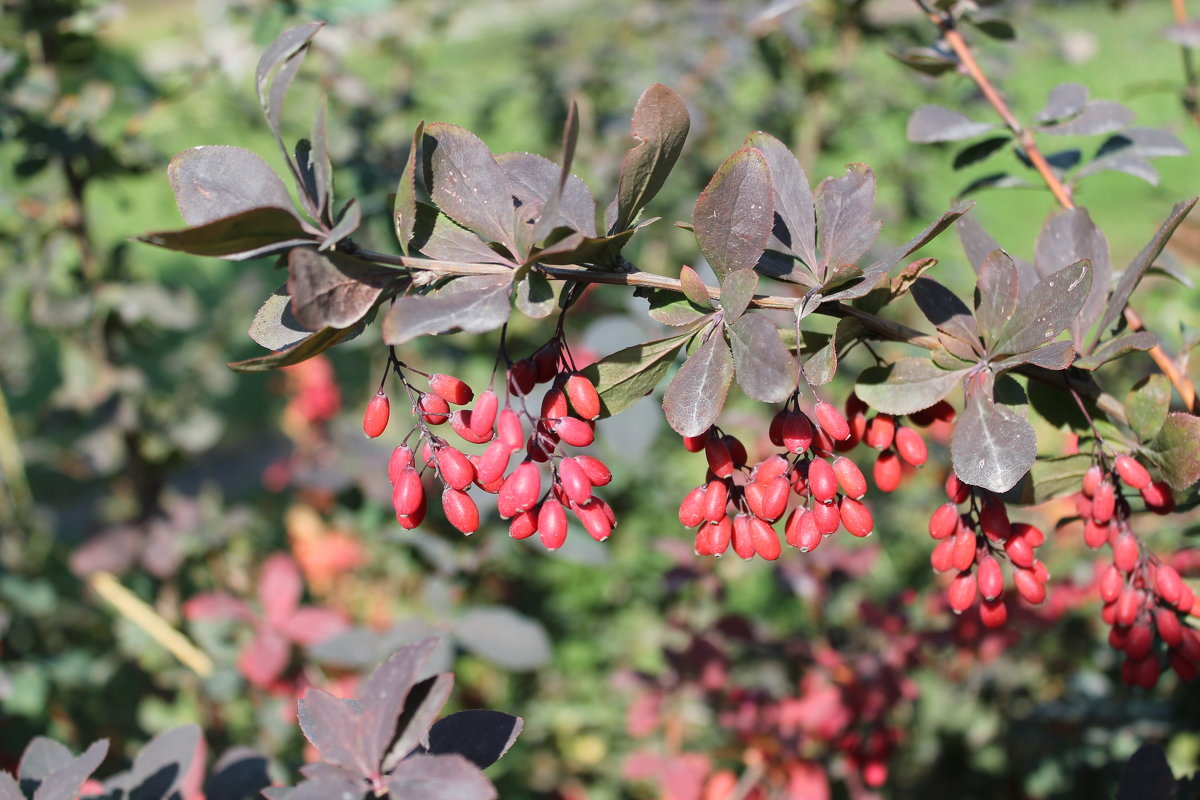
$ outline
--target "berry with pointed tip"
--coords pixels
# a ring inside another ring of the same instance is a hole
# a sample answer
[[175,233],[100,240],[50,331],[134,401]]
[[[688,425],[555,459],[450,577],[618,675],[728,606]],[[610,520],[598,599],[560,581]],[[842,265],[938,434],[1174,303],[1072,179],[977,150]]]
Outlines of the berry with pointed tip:
[[424,422],[430,425],[440,425],[446,423],[449,418],[450,407],[445,399],[434,394],[421,394],[418,403],[418,409]]
[[1129,455],[1121,454],[1115,460],[1115,468],[1121,480],[1135,490],[1140,490],[1150,485],[1151,477],[1145,466]]
[[604,500],[593,496],[588,502],[581,504],[573,504],[572,509],[590,536],[598,542],[605,542],[610,536],[614,524],[612,510]]
[[870,535],[873,530],[873,517],[869,508],[860,501],[849,497],[843,497],[840,502],[840,518],[842,524],[848,532],[857,537],[864,537]]
[[874,416],[867,425],[864,441],[869,447],[882,450],[891,446],[895,435],[895,419],[891,414],[879,413]]
[[979,560],[977,578],[980,594],[987,600],[992,600],[1000,596],[1003,590],[1003,577],[1000,565],[995,557],[989,553]]
[[805,414],[797,409],[788,414],[784,420],[781,433],[784,447],[793,454],[800,454],[809,448],[813,441],[814,433],[811,422]]
[[429,376],[429,385],[432,392],[443,399],[448,403],[461,406],[470,402],[473,398],[474,394],[469,385],[458,378],[447,374],[438,373]]
[[537,530],[540,540],[547,550],[553,551],[559,549],[565,542],[568,531],[568,522],[565,509],[558,501],[552,498],[547,498],[536,511],[537,517]]
[[599,459],[589,455],[581,454],[574,457],[575,461],[582,467],[590,482],[594,486],[603,486],[609,484],[612,480],[612,474],[608,467]]
[[704,536],[704,547],[701,551],[702,554],[717,556],[723,555],[728,549],[731,542],[732,532],[732,523],[727,515],[714,522],[708,522],[701,525],[697,536]]
[[977,579],[973,571],[960,572],[952,581],[946,593],[951,610],[956,614],[960,614],[974,604],[977,594]]
[[509,518],[520,512],[533,507],[536,503],[541,492],[541,479],[537,466],[531,461],[527,460],[518,465],[505,480],[499,492],[497,500],[497,509],[502,518]]
[[489,440],[493,433],[499,407],[497,395],[490,389],[480,394],[472,408],[468,423],[472,432],[478,436],[488,435]]
[[896,452],[890,449],[885,449],[878,454],[873,469],[873,476],[876,487],[882,492],[889,493],[894,491],[898,488],[903,476],[903,469]]
[[1018,592],[1025,601],[1033,605],[1038,605],[1046,599],[1046,588],[1044,583],[1038,581],[1033,570],[1018,567],[1013,570],[1013,582]]
[[867,490],[866,480],[861,471],[855,463],[846,457],[838,456],[832,460],[832,467],[842,494],[860,500],[865,494]]
[[400,445],[394,449],[389,459],[388,468],[388,476],[390,483],[394,486],[397,482],[399,476],[402,471],[413,464],[414,455],[411,449],[405,445]]
[[556,421],[568,416],[568,401],[565,393],[557,386],[553,386],[545,393],[541,406],[541,417],[545,420]]
[[[756,515],[770,522],[774,522],[784,515],[788,502],[791,488],[785,477],[777,476],[765,482],[755,481],[745,486],[747,504]],[[752,494],[755,498],[754,504],[750,501]]]
[[957,531],[959,523],[959,515],[955,504],[948,502],[936,508],[930,519],[929,524],[929,531],[932,538],[939,541],[948,538]]
[[804,508],[798,506],[790,515],[785,525],[785,536],[787,543],[805,553],[809,552],[817,548],[823,539],[822,535],[811,512]]
[[723,437],[712,436],[707,440],[704,449],[708,464],[714,475],[720,478],[726,478],[733,474],[734,462],[728,446]]
[[397,518],[402,520],[413,515],[424,501],[424,491],[420,476],[416,469],[410,465],[399,472],[393,491],[393,500],[394,510]]
[[447,486],[442,492],[442,506],[448,522],[459,531],[468,535],[472,534],[478,530],[480,520],[478,508],[470,495],[465,492]]
[[465,490],[474,480],[476,476],[475,468],[462,452],[455,448],[447,446],[439,449],[436,454],[437,467],[444,482],[456,490]]
[[832,503],[828,504],[814,503],[810,511],[810,515],[813,519],[818,530],[824,535],[835,533],[841,525],[841,510],[838,504]]
[[559,484],[572,503],[579,504],[585,503],[592,498],[592,485],[582,467],[571,457],[561,459],[557,468],[557,475]]
[[851,435],[850,425],[838,409],[830,403],[824,400],[819,400],[814,407],[814,413],[818,426],[828,434],[830,438],[836,442],[847,440]]
[[1140,550],[1137,539],[1127,531],[1122,531],[1116,538],[1112,544],[1113,560],[1118,569],[1127,574],[1132,573],[1140,561]]
[[924,465],[929,457],[927,447],[921,436],[912,428],[900,426],[896,429],[894,442],[897,453],[904,461],[914,467],[920,467]]
[[456,410],[450,416],[450,425],[452,430],[464,440],[476,444],[482,444],[490,441],[493,437],[493,431],[489,428],[480,434],[470,425],[473,417],[472,411],[462,410]]
[[380,389],[369,401],[364,412],[363,423],[363,429],[366,436],[370,438],[375,438],[381,435],[387,427],[390,414],[390,405],[388,396]]
[[595,434],[592,423],[573,417],[565,417],[557,421],[555,432],[565,443],[574,447],[585,447],[593,443]]
[[845,415],[850,431],[849,437],[836,443],[835,448],[840,452],[852,450],[862,441],[865,434],[868,422],[865,413],[868,407],[852,392],[848,397],[845,404]]
[[685,528],[693,528],[705,521],[704,504],[706,486],[702,485],[691,490],[681,503],[679,508],[678,519]]
[[601,414],[601,402],[594,384],[582,374],[574,373],[568,377],[565,388],[571,406],[580,417],[586,420],[596,420]]
[[518,540],[528,538],[538,531],[538,516],[535,510],[531,509],[519,513],[514,516],[510,522],[509,533],[512,538]]

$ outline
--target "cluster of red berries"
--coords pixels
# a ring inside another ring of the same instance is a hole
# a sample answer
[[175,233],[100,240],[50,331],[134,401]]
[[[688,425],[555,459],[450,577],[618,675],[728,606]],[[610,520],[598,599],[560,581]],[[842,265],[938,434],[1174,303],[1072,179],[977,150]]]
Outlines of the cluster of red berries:
[[860,501],[867,489],[865,478],[852,460],[834,455],[834,443],[850,436],[849,424],[832,404],[819,400],[812,410],[816,423],[800,409],[795,394],[770,422],[770,442],[785,449],[749,467],[745,444],[714,426],[703,435],[684,438],[685,448],[692,452],[704,451],[709,467],[705,482],[691,491],[679,506],[679,521],[686,527],[696,529],[695,550],[699,555],[721,555],[731,546],[741,558],[778,559],[782,547],[774,524],[786,514],[793,493],[802,499],[788,517],[784,527],[786,543],[805,552],[815,549],[824,537],[843,527],[855,536],[866,536],[874,529],[871,511]]
[[[947,601],[957,615],[971,608],[980,597],[980,619],[987,628],[998,628],[1006,622],[1008,613],[1003,594],[1005,581],[1001,561],[1009,561],[1012,584],[1023,599],[1034,605],[1042,603],[1047,595],[1048,569],[1036,557],[1035,550],[1046,541],[1042,530],[1030,524],[1010,522],[1005,504],[994,495],[965,484],[952,472],[945,483],[948,502],[938,507],[930,518],[929,533],[938,542],[931,554],[931,564],[936,572],[956,572],[947,590]],[[970,502],[967,512],[959,513],[959,505]]]
[[[873,417],[867,418],[868,407],[856,394],[850,393],[845,404],[846,417],[850,430],[850,436],[836,443],[836,449],[842,453],[851,450],[861,443],[880,451],[873,467],[873,477],[876,487],[882,492],[892,492],[898,488],[905,474],[905,465],[914,468],[923,466],[928,458],[928,450],[924,439],[914,428],[904,426],[896,416],[885,413],[876,413]],[[907,415],[910,422],[919,427],[927,427],[938,421],[952,422],[957,414],[952,406],[943,400],[928,408]]]
[[1195,680],[1200,662],[1200,634],[1180,618],[1198,609],[1194,592],[1181,578],[1177,570],[1146,551],[1130,525],[1131,507],[1120,491],[1123,485],[1140,492],[1148,510],[1166,514],[1175,507],[1171,490],[1165,483],[1153,482],[1147,469],[1131,456],[1124,454],[1115,457],[1111,471],[1095,463],[1084,475],[1075,505],[1084,521],[1085,542],[1094,549],[1109,545],[1113,558],[1101,574],[1099,588],[1104,605],[1101,618],[1111,626],[1109,644],[1125,655],[1120,675],[1127,685],[1154,688],[1163,669],[1155,640],[1161,640],[1165,646],[1167,663],[1183,681]]
[[[567,510],[571,511],[593,538],[604,542],[617,522],[610,506],[591,491],[610,482],[613,475],[602,461],[589,455],[566,455],[562,446],[586,447],[594,441],[594,421],[601,413],[600,398],[592,382],[573,368],[565,348],[557,338],[531,358],[517,362],[508,369],[509,400],[519,398],[521,411],[506,403],[502,409],[497,394],[490,389],[475,397],[467,383],[445,373],[428,376],[429,392],[417,391],[403,375],[404,365],[392,362],[410,394],[422,441],[420,470],[407,440],[394,450],[388,465],[396,516],[402,527],[413,530],[424,520],[427,504],[422,474],[431,468],[442,484],[442,507],[448,521],[466,535],[479,529],[479,509],[469,492],[471,485],[497,496],[497,510],[502,518],[509,519],[512,538],[523,539],[538,533],[543,544],[551,551],[562,546],[568,531]],[[369,401],[364,417],[364,431],[369,438],[381,435],[388,424],[389,402],[382,389]],[[473,445],[487,445],[480,453],[465,453],[429,429],[446,423],[457,436]],[[552,382],[535,417],[524,408],[524,398],[538,382]],[[551,486],[545,494],[542,490],[542,463],[550,465]],[[524,458],[510,471],[514,453],[524,449]],[[532,431],[526,438],[523,417],[531,423]],[[465,406],[474,400],[474,406],[451,411],[451,406]]]

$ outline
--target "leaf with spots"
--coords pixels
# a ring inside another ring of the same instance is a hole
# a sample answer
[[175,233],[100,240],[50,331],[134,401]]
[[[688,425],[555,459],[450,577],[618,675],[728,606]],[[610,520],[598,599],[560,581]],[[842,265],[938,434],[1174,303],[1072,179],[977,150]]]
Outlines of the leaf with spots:
[[1074,321],[1088,298],[1091,287],[1092,274],[1089,261],[1082,260],[1063,268],[1039,282],[1029,293],[999,336],[992,350],[997,355],[1025,353],[1052,341]]
[[512,188],[507,174],[493,156],[485,143],[468,130],[448,123],[436,122],[425,127],[422,146],[426,172],[426,181],[435,204],[453,220],[493,241],[505,245],[516,258],[524,255],[517,252]]
[[769,168],[761,152],[754,148],[743,148],[732,155],[723,163],[696,202],[693,213],[693,227],[700,249],[717,275],[722,278],[735,271],[754,267],[770,240],[774,217],[774,196]]
[[1025,409],[1023,394],[1019,403],[1004,403],[996,401],[986,372],[968,380],[965,406],[957,422],[951,442],[951,454],[954,471],[963,482],[999,493],[1009,490],[1030,470],[1036,458],[1036,433],[1018,409]]

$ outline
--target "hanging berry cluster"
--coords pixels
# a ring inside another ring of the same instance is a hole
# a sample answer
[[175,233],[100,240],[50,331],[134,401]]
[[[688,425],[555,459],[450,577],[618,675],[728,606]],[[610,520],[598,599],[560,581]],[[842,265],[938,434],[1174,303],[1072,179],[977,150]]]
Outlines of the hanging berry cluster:
[[[905,466],[918,469],[928,461],[928,449],[923,438],[913,427],[904,426],[896,416],[880,412],[868,418],[869,407],[856,394],[850,393],[845,404],[845,415],[850,428],[850,436],[834,444],[839,452],[851,451],[861,443],[879,451],[873,467],[873,478],[876,488],[883,492],[893,492],[898,488],[905,474]],[[910,422],[919,427],[926,428],[938,421],[953,422],[957,414],[950,404],[943,400],[930,407],[907,415]]]
[[[606,541],[617,521],[611,507],[592,491],[611,482],[612,474],[601,460],[586,454],[569,454],[564,447],[583,448],[593,443],[595,422],[602,409],[595,386],[576,369],[560,332],[531,357],[510,364],[506,373],[508,392],[502,408],[497,394],[490,388],[476,396],[468,384],[452,375],[422,373],[390,355],[385,379],[395,373],[410,397],[415,424],[393,452],[388,465],[396,517],[403,529],[415,529],[424,521],[428,505],[424,476],[430,471],[442,485],[441,503],[447,522],[466,535],[479,529],[480,510],[470,492],[472,487],[496,496],[497,513],[510,521],[511,537],[522,540],[537,533],[546,549],[557,550],[567,538],[569,510],[595,540]],[[367,437],[380,437],[388,425],[389,401],[382,385],[368,403],[362,427]],[[481,452],[466,453],[431,429],[448,424],[453,434],[470,445],[486,445]],[[527,410],[526,397],[539,384],[550,383],[536,415]],[[543,493],[541,463],[549,466],[549,489]],[[424,392],[412,384],[413,376],[423,376],[429,388]],[[510,470],[514,455],[523,451],[523,458]],[[415,447],[408,443],[414,435],[418,438]]]
[[1097,461],[1085,472],[1075,505],[1084,522],[1084,542],[1093,549],[1109,546],[1113,559],[1101,573],[1099,588],[1104,605],[1101,618],[1110,626],[1109,644],[1125,656],[1120,673],[1125,684],[1147,688],[1155,687],[1162,670],[1158,641],[1165,647],[1166,662],[1183,681],[1195,680],[1200,659],[1200,634],[1187,623],[1187,615],[1198,610],[1193,590],[1182,580],[1177,570],[1147,550],[1131,526],[1131,505],[1124,495],[1123,486],[1140,493],[1147,510],[1164,515],[1174,509],[1174,497],[1168,485],[1153,481],[1146,467],[1128,454],[1121,454],[1110,460],[1101,448],[1096,455]]
[[[945,484],[948,501],[933,512],[929,524],[930,536],[938,542],[931,554],[931,564],[937,573],[956,572],[947,589],[947,600],[952,610],[959,614],[971,608],[980,597],[980,619],[989,628],[1001,627],[1009,614],[1003,596],[1004,576],[1001,562],[1006,561],[1010,564],[1012,585],[1025,602],[1036,605],[1042,603],[1047,595],[1048,569],[1036,557],[1035,550],[1045,542],[1045,533],[1031,524],[1010,522],[1005,504],[996,496],[963,483],[951,472]],[[965,512],[959,513],[959,505],[969,504]]]
[[822,539],[843,527],[854,536],[865,537],[873,531],[873,515],[861,501],[867,490],[866,480],[852,460],[834,454],[835,444],[852,435],[845,417],[831,404],[820,399],[813,408],[814,421],[800,408],[798,394],[793,394],[772,420],[769,431],[770,441],[784,452],[771,455],[750,467],[744,443],[715,426],[700,436],[684,438],[684,446],[691,452],[704,451],[709,467],[705,482],[691,491],[680,504],[679,521],[687,528],[696,528],[695,549],[699,555],[721,555],[731,546],[741,558],[778,559],[782,548],[775,525],[787,511],[793,493],[801,499],[784,522],[785,542],[805,553],[817,547]]

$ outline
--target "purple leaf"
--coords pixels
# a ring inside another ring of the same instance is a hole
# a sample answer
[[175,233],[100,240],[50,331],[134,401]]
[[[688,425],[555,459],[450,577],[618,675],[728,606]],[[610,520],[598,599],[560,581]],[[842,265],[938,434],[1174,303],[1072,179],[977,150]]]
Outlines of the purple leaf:
[[996,344],[999,336],[1018,307],[1019,299],[1019,278],[1013,260],[1003,250],[995,250],[985,258],[978,269],[978,278],[975,297],[975,317],[981,337],[988,346]]
[[1096,100],[1087,102],[1080,112],[1069,120],[1055,124],[1042,126],[1038,129],[1043,133],[1055,135],[1092,135],[1112,132],[1126,127],[1133,122],[1135,115],[1128,107],[1114,101]]
[[711,332],[708,338],[685,362],[669,385],[664,397],[663,405],[667,420],[671,427],[682,436],[697,436],[705,432],[715,421],[724,405],[726,395],[734,373],[732,355],[720,329]]
[[289,280],[287,287],[292,300],[294,317],[302,326],[315,330],[325,327],[346,328],[361,320],[373,307],[385,288],[400,280],[402,273],[339,253],[320,253],[309,247],[292,248],[288,255]]
[[67,747],[56,741],[45,737],[37,736],[28,743],[20,758],[17,775],[21,781],[30,781],[41,782],[57,771],[64,768],[76,758]]
[[596,387],[602,403],[602,418],[612,416],[628,408],[651,392],[668,372],[677,355],[692,336],[690,332],[632,346],[608,355],[584,369],[583,372]]
[[907,138],[914,143],[928,143],[955,141],[975,137],[996,127],[993,123],[977,122],[960,113],[938,105],[923,105],[912,113],[908,121],[907,130]]
[[629,228],[640,210],[649,203],[661,188],[677,161],[690,127],[690,120],[685,102],[673,90],[661,84],[653,84],[643,92],[635,108],[631,123],[631,136],[640,142],[626,153],[620,169],[617,194],[605,215],[608,222],[607,232],[611,235]]
[[293,201],[286,187],[276,173],[255,153],[239,147],[220,145],[204,145],[182,151],[175,155],[168,166],[168,176],[181,214],[189,226],[201,226],[248,211],[261,208],[275,208],[283,211],[293,218],[296,228],[301,224],[295,218]]
[[284,553],[275,553],[267,558],[260,571],[258,582],[258,596],[264,610],[267,622],[273,626],[281,625],[298,607],[303,590],[303,579],[295,562],[290,556]]
[[418,204],[417,219],[418,227],[410,244],[410,249],[419,251],[426,257],[447,261],[470,263],[486,263],[511,265],[515,263],[499,253],[473,233],[457,226],[447,217],[422,204]]
[[874,409],[888,414],[908,414],[928,408],[944,398],[961,384],[967,373],[967,369],[948,370],[940,368],[927,358],[914,357],[901,359],[884,367],[870,367],[860,375],[855,385],[855,393]]
[[370,759],[364,757],[363,746],[357,735],[361,713],[361,706],[358,700],[341,699],[321,690],[310,688],[304,697],[298,701],[298,720],[304,735],[328,763],[365,775],[377,767],[378,762],[370,763]]
[[443,673],[418,683],[411,689],[405,701],[405,706],[396,726],[398,733],[382,765],[383,771],[388,772],[420,745],[447,701],[454,684],[454,674]]
[[19,785],[12,775],[6,771],[0,771],[0,800],[25,800],[25,796],[21,791]]
[[728,328],[737,382],[749,396],[762,402],[777,403],[786,400],[796,387],[797,373],[797,363],[782,341],[774,324],[762,314],[753,313],[742,317]]
[[870,168],[862,164],[849,164],[845,176],[838,178],[829,177],[822,181],[815,194],[819,245],[823,256],[818,272],[824,279],[841,270],[844,265],[852,264],[860,258],[877,238],[881,225],[879,220],[871,221],[875,192],[875,178]]
[[1053,87],[1043,108],[1034,116],[1034,120],[1041,123],[1045,123],[1070,117],[1082,111],[1088,99],[1088,90],[1084,85],[1073,83],[1064,83]]
[[540,622],[504,607],[475,606],[467,610],[454,624],[454,637],[470,651],[505,669],[522,671],[536,669],[546,664],[551,656],[551,647],[548,635]]
[[1075,343],[1070,340],[1059,340],[1038,348],[1030,352],[1017,354],[996,362],[993,366],[994,371],[998,372],[1016,367],[1026,363],[1049,370],[1063,370],[1072,365],[1075,355]]
[[139,751],[129,772],[105,783],[106,790],[111,791],[114,786],[123,789],[123,796],[133,800],[158,800],[169,797],[181,789],[185,779],[189,778],[197,759],[203,760],[204,742],[200,728],[196,725],[183,725],[166,731],[155,736]]
[[[497,160],[508,176],[513,195],[521,202],[522,206],[545,210],[558,185],[561,175],[561,167],[552,161],[541,156],[527,153],[506,153],[497,156]],[[554,225],[568,227],[589,237],[596,237],[595,215],[596,211],[594,198],[584,182],[573,174],[568,176],[558,203]]]
[[318,779],[304,781],[296,787],[289,789],[284,793],[279,793],[274,789],[269,789],[263,793],[272,800],[283,798],[287,800],[362,800],[367,788],[365,783],[344,779],[323,777]]
[[212,774],[204,788],[204,796],[210,800],[251,800],[258,797],[259,792],[272,784],[267,771],[268,763],[266,757],[251,748],[240,746],[235,746],[226,751],[214,764]]
[[299,363],[321,353],[345,339],[353,338],[361,329],[357,327],[343,329],[323,328],[294,345],[270,354],[227,364],[230,369],[236,372],[249,373],[261,372]]
[[1164,478],[1176,491],[1182,491],[1200,480],[1200,418],[1183,412],[1174,412],[1169,415],[1147,453],[1162,472]]
[[1132,353],[1149,350],[1159,343],[1153,334],[1146,331],[1139,331],[1121,335],[1105,341],[1086,355],[1075,359],[1073,366],[1083,369],[1093,370],[1108,362]]
[[727,324],[732,324],[744,313],[750,302],[758,285],[758,275],[753,268],[742,268],[726,274],[722,282],[721,291],[721,297],[722,317]]
[[[295,57],[308,47],[311,40],[323,26],[324,22],[310,22],[282,32],[263,53],[257,64],[255,79],[257,94],[272,131],[279,137],[279,115],[283,96],[299,62]],[[295,64],[282,75],[278,73],[288,67],[288,62]],[[273,72],[277,76],[271,80]]]
[[992,398],[990,381],[972,379],[968,384],[967,399],[962,413],[958,419],[951,442],[951,454],[954,471],[963,482],[1001,494],[1013,487],[1029,470],[1036,458],[1036,437],[1033,429],[1021,415]]
[[784,244],[811,269],[819,267],[816,252],[816,215],[813,197],[807,176],[794,156],[783,143],[769,134],[759,131],[748,136],[744,146],[756,148],[761,152],[769,167],[775,199],[775,211],[782,218],[791,239]]
[[416,187],[416,167],[424,132],[424,120],[418,124],[413,135],[407,160],[398,185],[394,210],[395,229],[398,241],[405,255],[411,255],[410,245],[415,228],[417,212]]
[[486,145],[477,136],[461,127],[441,122],[428,125],[424,131],[423,148],[431,196],[435,204],[455,221],[495,242],[505,245],[515,257],[519,257],[515,244],[512,193],[506,173],[497,162]]
[[265,627],[260,627],[253,638],[240,653],[237,662],[239,671],[252,684],[260,688],[268,688],[282,673],[290,660],[291,652],[291,644],[282,634]]
[[429,800],[492,800],[498,797],[495,788],[475,765],[460,755],[422,755],[418,754],[402,761],[388,777],[387,783],[390,794],[395,798]]
[[1092,282],[1090,266],[1086,260],[1074,263],[1045,278],[1035,286],[1023,301],[998,337],[992,352],[998,355],[1025,353],[1050,342],[1066,329],[1076,318],[1088,297]]
[[706,285],[696,271],[689,266],[683,265],[680,271],[680,281],[684,295],[689,301],[702,308],[712,310],[714,306]]
[[292,212],[274,207],[259,207],[239,210],[229,216],[180,230],[151,232],[139,235],[137,240],[167,249],[205,256],[217,256],[230,260],[240,261],[272,254],[297,246],[312,243],[313,239]]
[[[983,262],[993,251],[1001,249],[999,244],[982,226],[974,215],[964,215],[958,219],[955,225],[965,254],[976,272],[981,268]],[[1039,275],[1032,264],[1022,259],[1013,258],[1019,277],[1020,293],[1023,297],[1039,280]]]
[[481,769],[485,769],[500,759],[513,745],[523,729],[523,719],[503,712],[483,709],[460,711],[436,722],[429,731],[429,742],[428,749],[431,754],[460,754]]
[[1102,313],[1111,279],[1111,263],[1108,244],[1104,234],[1097,228],[1084,207],[1057,212],[1049,217],[1038,235],[1035,253],[1035,265],[1039,273],[1044,277],[1084,259],[1089,260],[1091,265],[1091,286],[1083,304],[1068,327],[1082,351],[1084,337]]
[[968,308],[960,299],[939,283],[929,278],[920,278],[912,284],[911,293],[922,313],[939,331],[972,347],[976,347],[980,337],[976,321]]
[[732,155],[723,163],[696,202],[693,212],[693,227],[700,249],[717,275],[722,278],[735,271],[754,267],[770,239],[774,217],[774,199],[770,170],[762,153],[755,148],[743,148]]
[[508,319],[511,309],[510,298],[512,274],[463,277],[452,281],[436,293],[429,295],[415,295],[398,298],[388,311],[383,322],[383,339],[386,344],[398,345],[422,335],[447,333],[456,330],[471,333],[482,333],[499,327]]
[[355,199],[351,199],[344,207],[336,224],[323,238],[318,248],[322,252],[328,251],[357,230],[361,224],[362,218],[362,210]]
[[397,721],[404,709],[405,700],[420,674],[422,667],[437,644],[437,640],[431,638],[414,645],[407,646],[394,653],[372,672],[358,694],[362,709],[357,730],[358,754],[368,775],[378,770],[388,748],[396,734]]

